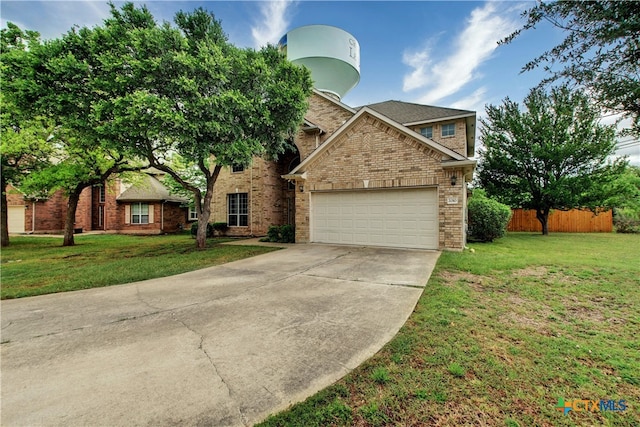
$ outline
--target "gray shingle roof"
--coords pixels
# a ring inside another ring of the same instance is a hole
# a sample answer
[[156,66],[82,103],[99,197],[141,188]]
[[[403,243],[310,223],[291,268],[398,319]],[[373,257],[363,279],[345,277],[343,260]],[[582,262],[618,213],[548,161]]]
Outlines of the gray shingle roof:
[[135,183],[120,194],[117,198],[118,201],[123,202],[140,202],[163,201],[182,203],[186,203],[188,201],[181,197],[170,194],[169,190],[155,177],[147,174],[145,174],[140,181]]
[[[391,100],[365,106],[397,122],[402,124],[432,121],[445,118],[475,115],[474,111],[456,109],[403,102],[401,101]],[[357,107],[358,110],[364,107]]]

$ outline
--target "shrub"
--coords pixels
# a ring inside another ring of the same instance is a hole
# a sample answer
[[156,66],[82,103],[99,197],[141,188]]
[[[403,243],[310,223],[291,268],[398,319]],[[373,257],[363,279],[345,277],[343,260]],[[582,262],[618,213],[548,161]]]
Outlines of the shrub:
[[510,207],[485,196],[484,192],[476,190],[468,203],[468,238],[471,241],[490,242],[505,235],[507,226],[512,214]]
[[260,240],[263,241],[273,242],[280,243],[295,243],[295,228],[291,225],[283,225],[281,226],[271,225],[268,229],[266,238]]
[[211,224],[214,231],[217,231],[219,235],[223,236],[225,235],[227,230],[228,230],[228,226],[227,223],[223,222],[216,222],[212,224]]
[[614,209],[613,224],[617,233],[640,233],[640,213],[634,211],[629,209]]
[[[207,223],[207,228],[206,237],[211,239],[214,235],[214,230],[213,225],[209,223],[208,225]],[[198,223],[196,222],[191,225],[191,235],[194,239],[196,237],[198,229]]]

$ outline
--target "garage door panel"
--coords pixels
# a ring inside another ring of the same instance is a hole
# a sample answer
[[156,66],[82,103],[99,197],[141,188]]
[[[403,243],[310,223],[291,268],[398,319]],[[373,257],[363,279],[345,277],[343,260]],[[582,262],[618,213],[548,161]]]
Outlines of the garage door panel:
[[11,233],[25,233],[25,207],[22,205],[18,206],[7,206],[7,211],[8,215],[7,220],[8,224],[8,231]]
[[437,249],[438,245],[437,214],[437,193],[435,189],[412,189],[408,190],[356,191],[328,193],[311,193],[311,240],[317,242]]

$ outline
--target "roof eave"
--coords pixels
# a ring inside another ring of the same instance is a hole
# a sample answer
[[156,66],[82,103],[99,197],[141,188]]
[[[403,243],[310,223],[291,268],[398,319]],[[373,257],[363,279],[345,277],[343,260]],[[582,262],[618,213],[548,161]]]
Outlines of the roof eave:
[[411,122],[402,123],[403,125],[408,127],[410,126],[414,126],[422,124],[427,124],[444,121],[455,120],[457,119],[473,117],[475,122],[476,112],[469,112],[469,113],[451,116],[447,116],[436,118]]

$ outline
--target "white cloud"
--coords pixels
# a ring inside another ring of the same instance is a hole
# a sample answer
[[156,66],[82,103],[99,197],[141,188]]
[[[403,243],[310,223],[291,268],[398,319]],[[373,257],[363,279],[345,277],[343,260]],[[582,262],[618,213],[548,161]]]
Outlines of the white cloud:
[[109,15],[109,5],[105,2],[98,2],[90,0],[82,1],[35,1],[13,2],[2,2],[2,28],[6,28],[6,21],[10,21],[19,25],[21,29],[38,31],[43,39],[50,39],[59,37],[75,26],[84,26],[91,27],[102,24]]
[[288,16],[289,8],[294,2],[290,0],[275,0],[277,1],[260,2],[261,22],[255,24],[251,29],[252,36],[256,47],[260,47],[270,43],[275,45],[285,33],[289,24],[289,18]]
[[470,95],[466,97],[452,103],[448,104],[451,108],[463,109],[475,111],[483,113],[485,108],[487,88],[483,86],[476,90]]
[[517,15],[516,11],[519,7],[511,7],[507,10],[497,11],[500,3],[488,2],[473,10],[466,23],[466,27],[455,39],[450,47],[440,45],[438,58],[442,57],[442,52],[451,52],[443,59],[435,63],[431,58],[433,40],[427,41],[423,50],[415,52],[405,52],[403,62],[414,70],[404,76],[403,89],[406,92],[418,89],[424,89],[423,93],[419,95],[417,101],[421,103],[431,104],[456,93],[471,81],[479,77],[478,68],[489,59],[497,47],[497,41],[505,37],[518,27]]

